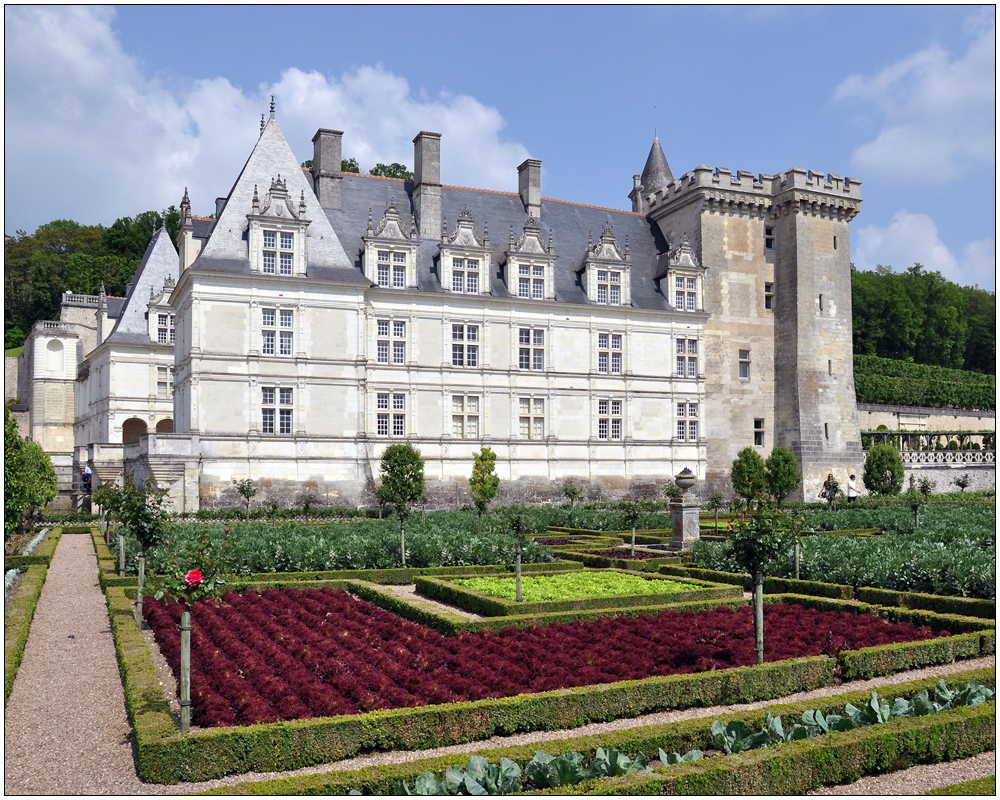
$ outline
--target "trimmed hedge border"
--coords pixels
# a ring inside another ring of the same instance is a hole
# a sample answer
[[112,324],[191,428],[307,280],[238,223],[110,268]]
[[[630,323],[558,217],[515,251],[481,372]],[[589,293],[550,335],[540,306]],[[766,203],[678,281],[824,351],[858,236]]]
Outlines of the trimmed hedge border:
[[51,530],[45,541],[40,545],[38,553],[32,556],[18,557],[24,559],[44,559],[39,563],[26,565],[26,572],[17,589],[9,609],[5,614],[4,656],[5,660],[5,684],[4,695],[6,703],[10,696],[23,655],[33,617],[47,574],[49,564],[63,532],[62,528],[56,527]]
[[656,572],[661,565],[680,565],[679,557],[666,555],[662,558],[644,559],[637,559],[623,558],[619,559],[602,556],[596,556],[585,553],[563,550],[558,553],[564,560],[579,561],[587,568],[612,569],[645,572]]
[[48,567],[45,563],[29,566],[17,589],[9,610],[5,614],[4,660],[5,676],[4,698],[6,703],[10,696],[23,655],[33,617],[47,575]]
[[995,746],[996,722],[996,704],[992,702],[971,708],[964,707],[937,714],[901,720],[748,752],[615,778],[597,779],[570,787],[540,791],[532,794],[591,795],[654,795],[731,795],[742,794],[797,795],[820,786],[850,783],[866,775],[881,774],[888,768],[902,769],[919,764],[955,760],[974,756]]
[[[938,614],[950,614],[987,619],[996,619],[996,600],[887,590],[870,587],[855,587],[848,585],[785,578],[765,577],[765,594],[791,593],[860,601],[878,606],[892,606],[929,611]],[[681,566],[665,565],[658,569],[662,574],[681,577],[695,577],[718,583],[740,583],[748,592],[752,587],[752,578],[748,575]]]
[[134,620],[131,603],[121,587],[108,587],[106,594],[126,692],[126,706],[135,732],[140,778],[155,783],[204,780],[247,771],[281,771],[340,760],[368,750],[418,750],[534,730],[557,730],[669,709],[748,702],[774,698],[827,685],[833,679],[835,660],[822,656],[709,672],[658,677],[473,702],[465,702],[242,727],[201,729],[184,736],[179,733],[171,715],[148,648]]
[[52,557],[38,554],[24,556],[4,556],[4,570],[5,572],[11,569],[23,569],[29,566],[43,565],[48,566]]
[[[482,749],[473,753],[461,753],[398,764],[246,783],[209,790],[204,794],[275,795],[318,794],[345,794],[352,789],[371,794],[395,794],[396,780],[403,779],[411,785],[417,776],[429,771],[441,774],[451,765],[463,766],[471,755],[485,756],[495,763],[502,756],[516,762],[523,769],[540,746],[552,756],[574,751],[592,759],[598,746],[606,748],[613,747],[631,756],[641,751],[648,759],[658,758],[658,750],[682,752],[695,748],[709,749],[714,747],[710,733],[711,717],[646,726],[585,736],[570,736],[537,744]],[[766,713],[783,716],[783,721],[800,717],[803,712],[817,707],[817,700],[779,705],[756,711],[737,712],[723,716],[725,722],[739,720],[757,729],[763,725]],[[826,698],[821,706],[828,713],[840,713],[848,702],[860,706],[870,698],[867,693],[854,691]],[[980,669],[948,676],[948,683],[953,686],[974,679],[986,686],[995,687],[995,669]],[[890,687],[895,696],[910,696],[923,689],[933,689],[938,678],[924,679]],[[566,792],[573,791],[573,787],[563,787]]]
[[[692,590],[682,590],[668,594],[640,594],[528,602],[519,603],[456,585],[444,578],[418,577],[415,581],[417,593],[431,599],[458,606],[471,613],[489,617],[533,615],[566,611],[579,611],[635,607],[640,604],[649,607],[669,605],[682,602],[742,597],[742,592],[736,589],[698,582],[700,586]],[[639,573],[646,580],[666,580],[662,578]]]

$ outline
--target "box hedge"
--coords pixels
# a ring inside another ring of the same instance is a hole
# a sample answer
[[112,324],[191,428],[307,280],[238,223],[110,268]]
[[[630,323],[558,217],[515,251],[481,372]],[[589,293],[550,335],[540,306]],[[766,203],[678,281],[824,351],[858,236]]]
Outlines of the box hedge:
[[4,640],[5,680],[4,696],[6,703],[10,696],[19,666],[22,660],[31,624],[47,574],[48,568],[46,564],[28,566],[9,608],[5,614],[5,636]]
[[[369,794],[394,794],[397,781],[402,779],[412,786],[416,777],[428,771],[441,775],[452,765],[464,766],[471,755],[480,755],[495,763],[502,757],[512,760],[523,769],[539,748],[551,755],[580,751],[589,763],[598,747],[615,748],[631,757],[641,752],[650,760],[658,757],[658,749],[682,753],[695,748],[706,750],[713,747],[710,730],[714,715],[679,722],[641,726],[581,736],[568,733],[564,737],[531,744],[479,749],[473,753],[458,753],[399,764],[383,765],[348,771],[337,770],[317,774],[246,783],[209,790],[205,794],[276,795],[317,794],[344,794],[353,789]],[[781,704],[754,711],[740,711],[718,717],[727,722],[738,720],[759,730],[768,712],[787,721],[799,719],[804,711],[820,707],[828,713],[842,713],[847,702],[859,706],[868,700],[868,693],[851,691],[823,699]],[[948,676],[948,683],[954,687],[973,679],[986,686],[995,687],[995,669],[981,669]],[[923,689],[932,689],[939,678],[934,677],[892,686],[890,697],[909,697]],[[573,791],[573,787],[563,787],[567,793]]]
[[[699,581],[693,590],[681,590],[667,594],[640,594],[528,602],[518,602],[490,595],[457,585],[443,578],[419,577],[415,580],[417,593],[431,599],[458,606],[469,612],[488,617],[551,613],[565,611],[623,608],[641,605],[650,607],[667,605],[680,602],[740,597],[742,593],[736,589]],[[642,575],[646,580],[663,580],[663,578]]]
[[859,587],[854,594],[858,600],[877,605],[888,605],[932,611],[938,613],[954,614],[992,619],[996,617],[996,599],[985,599],[962,597],[941,596],[921,593],[912,593],[866,587]]
[[747,574],[730,573],[684,566],[665,565],[659,568],[659,572],[664,575],[688,578],[695,578],[710,582],[731,584],[742,586],[744,590],[751,591],[753,584],[752,577]]
[[603,556],[598,556],[586,553],[564,550],[559,553],[563,559],[581,562],[584,567],[594,569],[606,569],[610,568],[622,570],[656,572],[660,566],[669,564],[680,565],[680,559],[675,556],[666,555],[662,558],[642,559],[631,559],[626,556],[622,558],[614,558]]

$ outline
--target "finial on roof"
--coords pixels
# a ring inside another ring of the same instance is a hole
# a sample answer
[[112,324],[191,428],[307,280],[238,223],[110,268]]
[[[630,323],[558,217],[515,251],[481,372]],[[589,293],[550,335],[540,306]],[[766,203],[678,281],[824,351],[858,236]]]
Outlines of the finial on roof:
[[588,231],[588,248],[589,250],[592,246],[593,242],[592,241],[592,231]]
[[410,237],[411,239],[416,237],[415,215],[411,212],[411,218]]
[[166,230],[167,212],[167,208],[163,208],[161,215],[161,223],[160,230]]
[[256,184],[254,186],[254,192],[252,200],[252,209],[254,214],[259,213],[259,203],[258,188]]
[[103,296],[106,295],[105,285],[103,279],[102,279],[100,283],[99,294]]
[[374,235],[373,219],[372,214],[372,209],[370,206],[369,211],[367,229],[367,235],[370,237]]
[[265,125],[265,117],[264,113],[261,114],[260,127],[260,133],[264,133],[263,132]]
[[550,228],[548,247],[549,254],[552,254],[554,252],[553,233],[552,228]]
[[149,294],[149,300],[152,301],[154,300],[155,296],[154,290],[152,285],[150,285]]
[[484,233],[483,242],[484,246],[489,246],[488,221],[484,220]]
[[441,230],[442,241],[446,240],[448,236],[448,229],[445,215],[442,214],[442,232]]
[[275,95],[271,94],[270,111],[270,119],[275,119]]
[[304,217],[306,210],[306,205],[304,199],[304,190],[302,190],[300,195],[300,199],[299,210],[300,217]]
[[624,253],[627,260],[629,256],[629,243],[628,234],[626,234]]
[[514,228],[513,223],[511,223],[510,230],[510,236],[509,240],[510,248],[512,251],[514,246],[515,241],[514,234]]

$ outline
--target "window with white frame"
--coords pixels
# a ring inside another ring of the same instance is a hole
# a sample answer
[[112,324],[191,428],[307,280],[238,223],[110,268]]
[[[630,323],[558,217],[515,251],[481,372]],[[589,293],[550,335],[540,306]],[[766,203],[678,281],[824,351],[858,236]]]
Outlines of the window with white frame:
[[698,439],[698,403],[677,402],[677,437],[678,441],[683,441],[696,442]]
[[540,300],[544,298],[544,266],[538,265],[518,264],[518,295],[520,298]]
[[163,367],[157,367],[157,395],[159,399],[170,399],[173,395],[173,368]]
[[764,436],[764,419],[754,419],[754,426],[753,430],[754,436],[754,445],[757,446],[763,447],[765,443]]
[[621,272],[612,270],[597,270],[597,303],[602,304],[621,305]]
[[406,254],[402,253],[393,253],[393,288],[405,288],[406,278]]
[[678,377],[696,378],[698,373],[698,343],[696,339],[676,339],[676,373]]
[[291,435],[293,431],[293,389],[284,387],[262,387],[261,408],[262,419],[261,432],[265,434]]
[[397,320],[376,320],[377,339],[376,344],[376,359],[378,364],[390,364],[390,358],[393,365],[404,365],[406,357],[406,322]]
[[742,379],[750,379],[750,350],[738,350],[739,372],[739,377]]
[[452,292],[459,293],[478,294],[480,281],[479,267],[480,263],[478,259],[472,259],[452,258]]
[[479,366],[479,327],[475,325],[452,324],[452,367],[466,367],[475,368]]
[[598,399],[598,439],[620,441],[622,437],[622,415],[623,401],[615,399]]
[[520,438],[525,439],[540,440],[544,438],[545,426],[545,402],[543,398],[519,398],[519,430]]
[[282,275],[292,275],[293,269],[293,246],[294,234],[281,231],[279,239],[280,248],[279,257],[279,273]]
[[377,392],[376,397],[376,434],[380,436],[405,436],[405,414],[406,402],[404,393]]
[[452,395],[452,433],[456,438],[478,439],[480,429],[479,424],[480,398],[475,396]]
[[598,372],[603,373],[622,374],[622,335],[614,333],[598,333]]
[[545,333],[542,329],[521,328],[518,332],[518,361],[519,369],[543,370],[545,365],[545,353],[544,349]]
[[262,344],[261,351],[263,355],[275,355],[276,351],[277,331],[275,330],[277,314],[275,309],[263,308],[261,325],[262,329]]
[[389,251],[377,251],[377,282],[380,287],[390,287],[391,271],[390,259],[391,255]]
[[263,237],[264,247],[263,252],[262,271],[267,274],[275,274],[277,255],[276,249],[277,243],[277,231],[263,231]]
[[697,310],[697,279],[692,277],[675,276],[675,306],[676,310],[681,311],[693,312]]

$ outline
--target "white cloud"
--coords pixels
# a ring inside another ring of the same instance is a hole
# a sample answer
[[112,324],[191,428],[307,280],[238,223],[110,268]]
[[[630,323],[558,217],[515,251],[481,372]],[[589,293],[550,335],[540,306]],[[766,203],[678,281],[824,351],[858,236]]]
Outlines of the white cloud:
[[414,96],[406,79],[377,66],[364,66],[337,78],[288,66],[275,82],[248,93],[221,76],[200,79],[181,92],[172,92],[141,74],[134,57],[124,50],[112,28],[113,8],[5,7],[5,230],[28,229],[55,218],[71,218],[84,223],[109,222],[120,216],[178,203],[185,187],[189,187],[195,213],[211,213],[216,196],[227,194],[257,138],[260,116],[273,92],[278,98],[278,120],[301,161],[312,156],[311,137],[319,127],[344,129],[344,156],[357,158],[364,170],[379,162],[413,164],[412,138],[422,129],[442,132],[442,182],[516,191],[516,166],[529,155],[525,146],[501,138],[504,122],[499,112],[469,96],[444,94],[430,99]]
[[848,102],[859,110],[864,109],[881,122],[881,130],[875,139],[859,146],[853,153],[852,167],[860,173],[937,180],[951,179],[978,165],[993,164],[995,155],[995,15],[981,12],[968,20],[964,30],[974,37],[966,52],[954,60],[940,45],[934,44],[891,65],[871,77],[852,73],[835,91],[834,100]]
[[961,285],[976,285],[989,290],[995,289],[995,240],[991,238],[971,242],[965,246],[961,257],[956,257],[940,239],[937,227],[932,218],[925,214],[914,214],[900,209],[887,227],[869,226],[856,230],[853,260],[857,269],[872,270],[878,265],[891,266],[898,272],[904,271],[916,263],[921,263],[928,270],[941,272],[943,276]]

